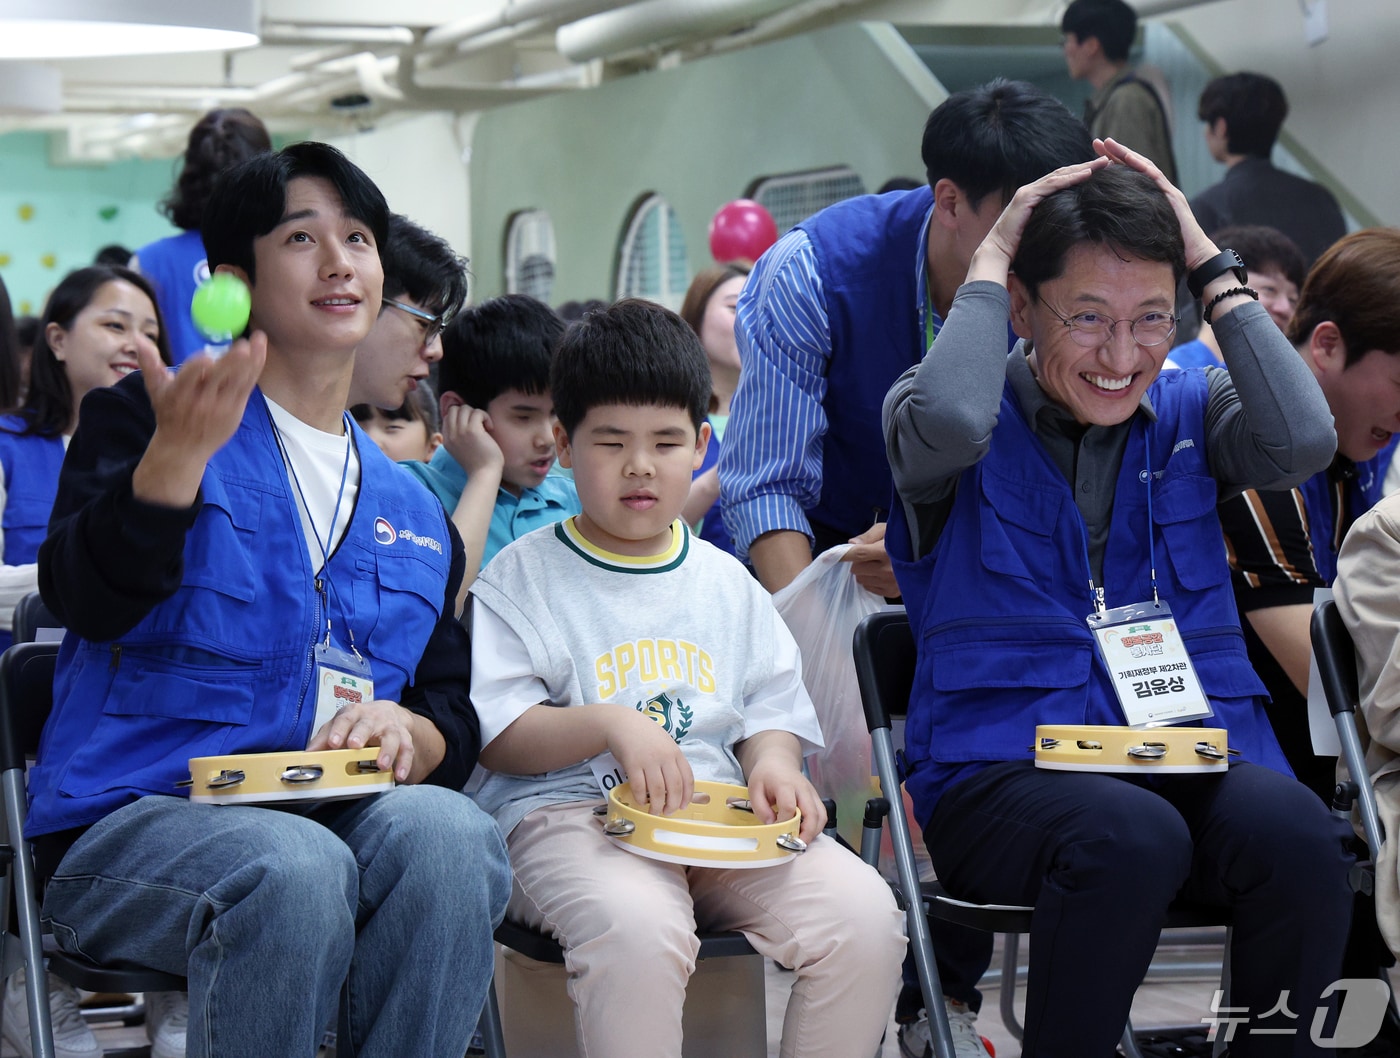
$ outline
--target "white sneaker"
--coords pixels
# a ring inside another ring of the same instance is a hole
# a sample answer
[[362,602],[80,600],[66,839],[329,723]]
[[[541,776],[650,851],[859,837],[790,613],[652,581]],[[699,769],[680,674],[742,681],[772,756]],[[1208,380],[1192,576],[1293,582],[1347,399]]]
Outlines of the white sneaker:
[[[990,1058],[990,1054],[975,1027],[977,1014],[968,1007],[945,998],[945,1004],[955,1055],[959,1058]],[[930,1025],[925,1011],[921,1010],[918,1019],[914,1022],[900,1026],[898,1034],[900,1053],[906,1058],[933,1058]]]
[[[78,992],[69,983],[50,973],[47,981],[56,1058],[99,1058],[103,1051],[80,1013]],[[25,992],[25,970],[23,966],[9,978],[5,985],[3,1001],[3,1024],[0,1028],[0,1034],[24,1058],[32,1058],[33,1052],[30,1035],[30,1022]]]
[[149,992],[145,994],[146,1012],[146,1032],[151,1044],[151,1058],[185,1058],[188,1021],[189,1013],[187,992]]

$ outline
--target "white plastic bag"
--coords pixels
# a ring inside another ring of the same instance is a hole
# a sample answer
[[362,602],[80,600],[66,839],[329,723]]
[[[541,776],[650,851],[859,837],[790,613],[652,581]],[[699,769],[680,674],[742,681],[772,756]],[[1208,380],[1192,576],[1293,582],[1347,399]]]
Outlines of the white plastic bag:
[[879,792],[871,764],[871,746],[856,679],[852,643],[855,628],[865,615],[891,607],[881,598],[858,585],[850,564],[840,561],[851,545],[842,545],[825,551],[787,586],[773,596],[773,601],[801,649],[804,683],[814,703],[826,746],[807,760],[811,777],[821,794],[837,801],[839,833],[858,848],[865,801]]

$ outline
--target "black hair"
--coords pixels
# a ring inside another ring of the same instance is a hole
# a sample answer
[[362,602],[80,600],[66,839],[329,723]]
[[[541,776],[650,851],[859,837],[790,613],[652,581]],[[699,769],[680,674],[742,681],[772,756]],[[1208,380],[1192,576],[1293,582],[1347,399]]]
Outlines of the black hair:
[[572,435],[589,410],[602,405],[656,405],[684,409],[697,431],[706,418],[712,387],[707,357],[696,332],[676,314],[654,302],[630,297],[572,323],[561,339],[549,380],[557,417],[566,434]]
[[384,409],[368,403],[356,404],[349,409],[353,418],[362,425],[377,416],[390,421],[415,421],[423,423],[430,438],[441,430],[441,420],[437,397],[431,385],[425,380],[421,380],[400,406],[394,409]]
[[483,409],[500,394],[510,389],[537,396],[549,390],[550,369],[556,346],[564,330],[564,323],[546,304],[526,295],[509,293],[461,311],[442,333],[443,357],[438,368],[438,384],[442,393],[454,392],[470,406]]
[[568,300],[557,306],[555,311],[565,323],[569,323],[582,317],[592,311],[606,307],[608,303],[601,299],[586,299],[584,300]]
[[1241,257],[1249,273],[1271,271],[1279,273],[1301,290],[1308,271],[1302,251],[1293,240],[1276,228],[1262,225],[1232,225],[1210,234],[1210,238],[1218,247],[1234,249]]
[[181,170],[172,190],[160,206],[161,211],[178,227],[185,230],[200,230],[213,186],[219,174],[257,154],[271,151],[272,147],[267,129],[255,115],[242,107],[210,110],[191,129],[183,157]]
[[399,299],[406,296],[430,313],[451,318],[460,310],[467,297],[466,261],[455,253],[445,240],[399,214],[390,214],[387,239],[379,250],[384,272],[383,294],[385,298]]
[[168,365],[171,361],[167,334],[153,287],[145,277],[124,267],[105,265],[94,265],[69,273],[50,294],[43,316],[38,326],[34,343],[29,387],[21,412],[26,421],[23,433],[47,436],[59,436],[69,431],[73,424],[73,393],[66,369],[49,345],[47,334],[49,324],[56,324],[66,331],[71,329],[75,319],[90,303],[101,288],[112,281],[123,281],[141,290],[150,300],[159,325],[157,345],[161,358]]
[[1207,84],[1200,97],[1198,105],[1198,119],[1211,124],[1221,117],[1226,121],[1227,151],[1232,154],[1265,158],[1269,157],[1288,113],[1288,103],[1281,86],[1273,79],[1257,73],[1240,72],[1216,78]]
[[255,283],[253,241],[277,228],[285,214],[287,188],[291,180],[304,177],[326,179],[336,190],[346,214],[369,227],[380,256],[388,239],[389,211],[382,193],[368,176],[335,147],[322,143],[309,141],[290,145],[277,152],[259,154],[218,175],[206,207],[201,233],[211,272],[222,264],[240,267],[251,283]]
[[1086,243],[1106,247],[1121,257],[1170,264],[1175,283],[1185,274],[1184,243],[1179,223],[1168,199],[1145,174],[1116,165],[1093,173],[1088,179],[1047,196],[1030,214],[1011,268],[1033,298],[1042,284],[1062,274],[1068,254],[1075,247]]
[[1072,0],[1061,19],[1061,33],[1072,33],[1080,43],[1091,37],[1097,39],[1107,60],[1114,63],[1126,62],[1137,29],[1137,15],[1134,9],[1122,0]]
[[942,179],[950,179],[969,198],[974,209],[993,191],[1008,201],[1017,189],[1062,166],[1092,160],[1095,154],[1087,127],[1058,100],[1031,84],[998,78],[984,85],[949,96],[927,119],[922,140],[922,156],[930,188]]
[[97,265],[115,265],[124,267],[128,266],[133,255],[131,250],[119,244],[108,244],[99,249],[94,258],[93,263]]

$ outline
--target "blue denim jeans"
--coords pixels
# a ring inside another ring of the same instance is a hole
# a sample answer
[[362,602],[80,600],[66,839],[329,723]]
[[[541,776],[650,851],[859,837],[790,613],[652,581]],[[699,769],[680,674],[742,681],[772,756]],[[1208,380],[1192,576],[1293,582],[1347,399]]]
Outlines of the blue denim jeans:
[[198,805],[177,797],[146,796],[97,822],[66,854],[47,890],[43,911],[60,947],[101,962],[129,962],[189,977],[190,1012],[188,1058],[234,1058],[257,1055],[314,1056],[323,1031],[339,1015],[338,1053],[359,1058],[461,1058],[471,1037],[493,972],[492,933],[510,897],[510,871],[504,843],[493,820],[459,792],[431,786],[403,786],[378,796],[321,805],[304,814],[258,807]]

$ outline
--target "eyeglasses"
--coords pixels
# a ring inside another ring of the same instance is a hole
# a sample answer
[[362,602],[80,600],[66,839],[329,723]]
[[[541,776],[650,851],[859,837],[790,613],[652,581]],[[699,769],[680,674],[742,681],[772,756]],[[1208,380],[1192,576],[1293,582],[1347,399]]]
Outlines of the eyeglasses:
[[427,347],[439,336],[447,322],[445,315],[434,315],[418,308],[396,300],[385,298],[383,303],[394,307],[425,323],[422,338],[422,346]]
[[1171,313],[1160,311],[1149,312],[1133,320],[1110,319],[1100,313],[1089,311],[1066,318],[1037,295],[1037,299],[1051,311],[1069,331],[1072,340],[1082,348],[1099,348],[1108,342],[1119,323],[1128,322],[1133,339],[1140,347],[1151,347],[1159,345],[1170,339],[1176,329],[1178,318]]

